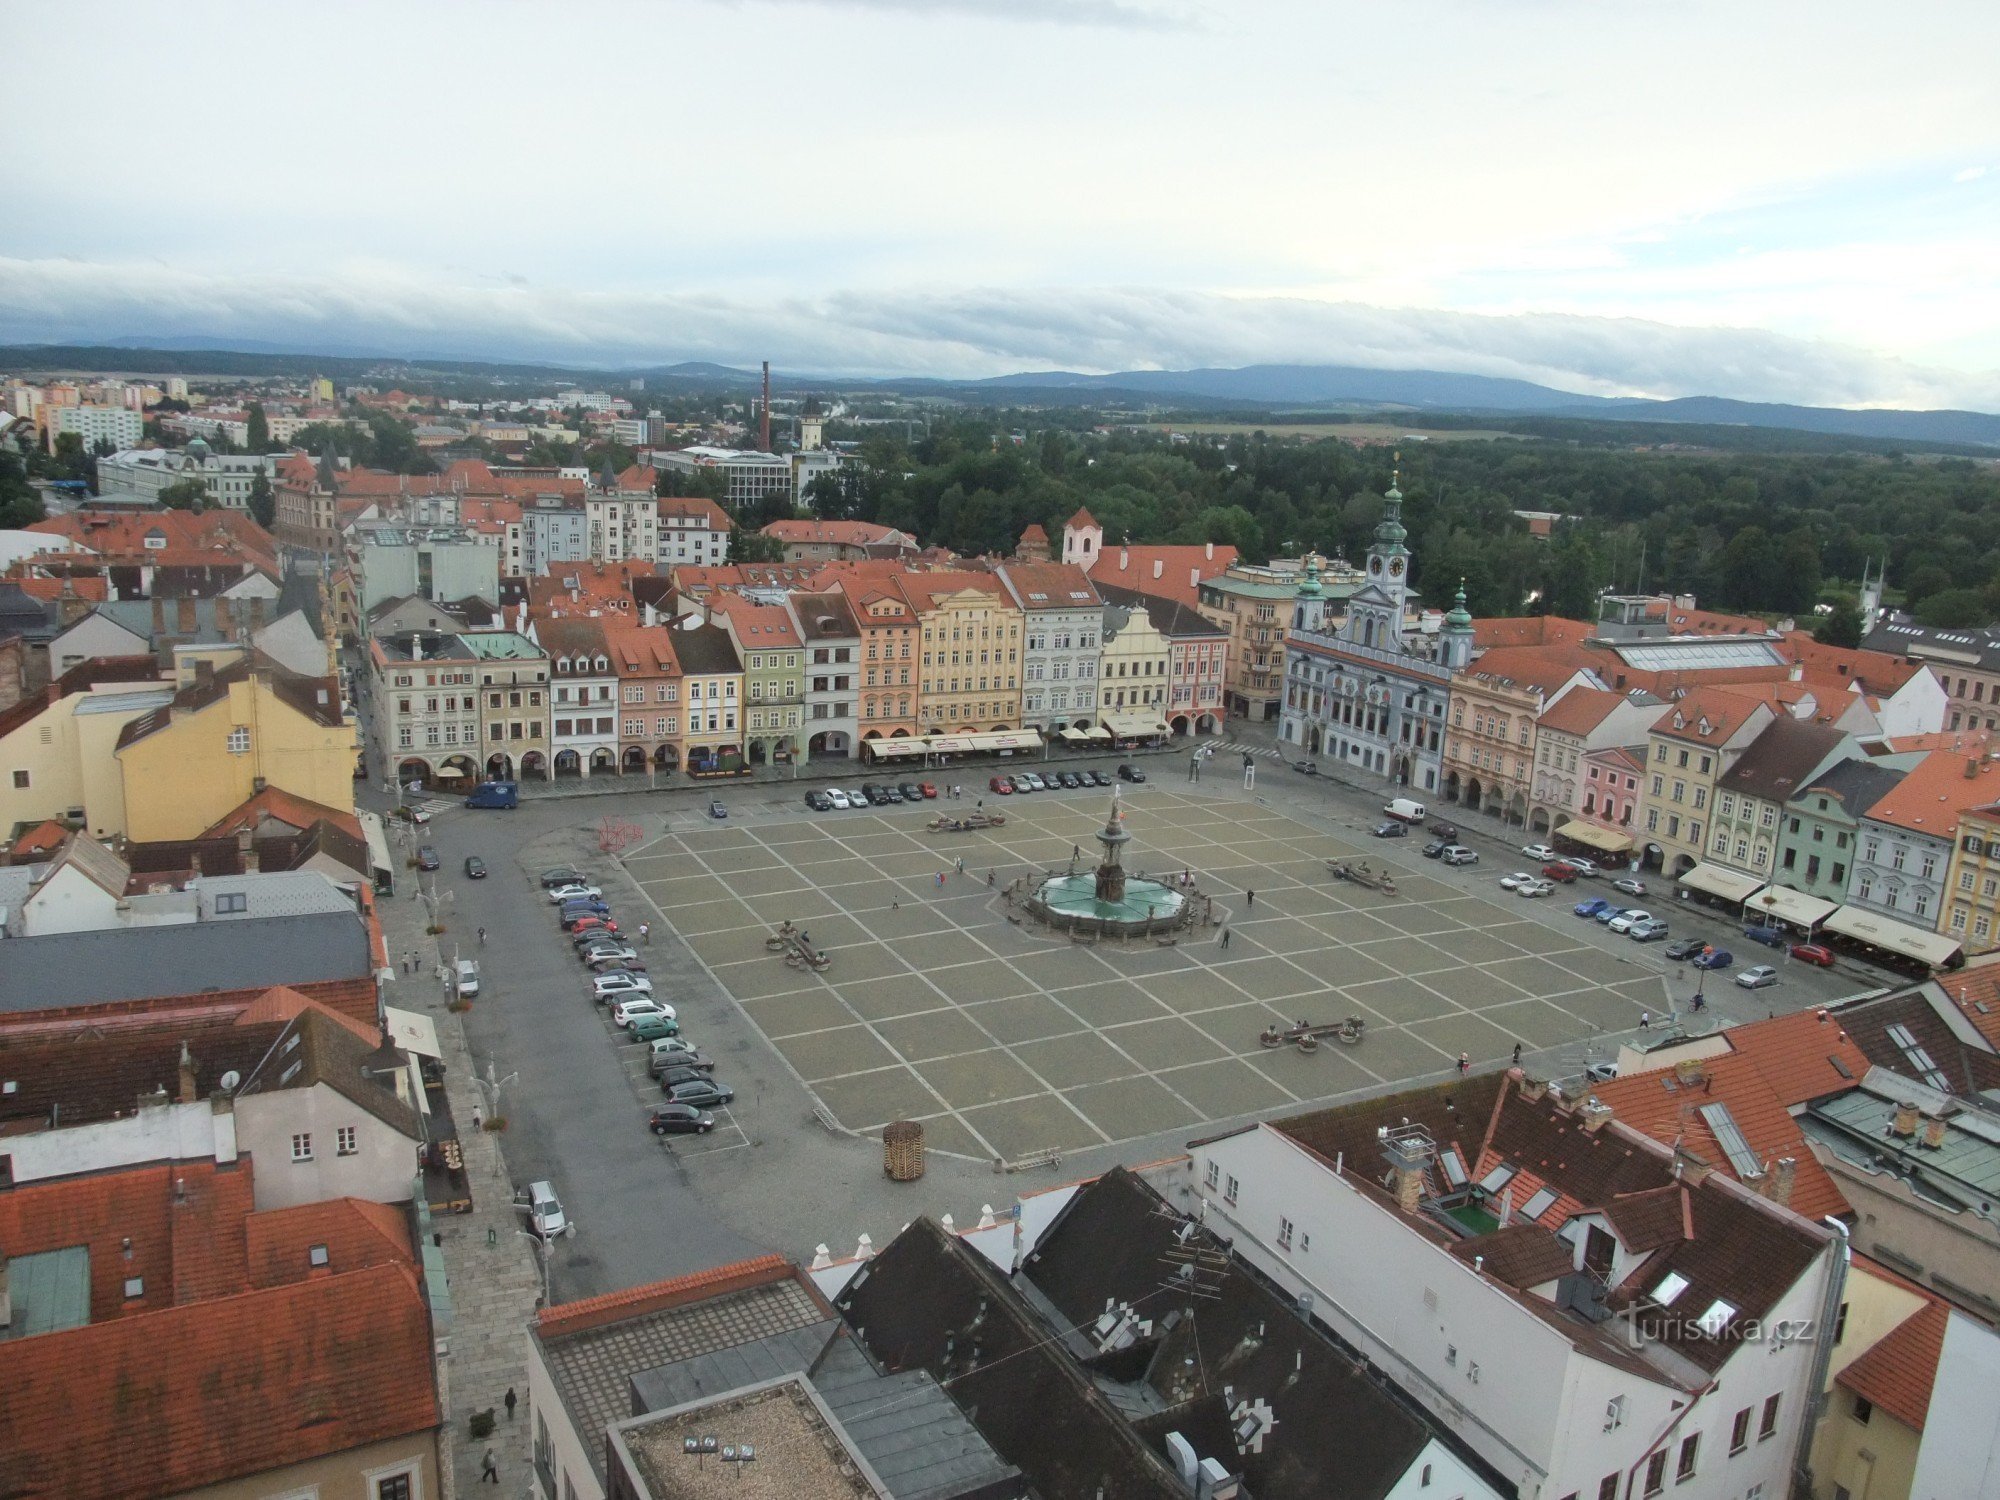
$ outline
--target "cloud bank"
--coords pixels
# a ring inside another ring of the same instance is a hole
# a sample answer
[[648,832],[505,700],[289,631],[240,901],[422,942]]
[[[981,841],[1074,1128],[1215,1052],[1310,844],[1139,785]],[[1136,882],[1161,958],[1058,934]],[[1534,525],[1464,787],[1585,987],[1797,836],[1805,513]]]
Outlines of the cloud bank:
[[569,289],[503,281],[449,282],[372,266],[337,275],[209,275],[147,263],[0,258],[0,342],[89,342],[115,338],[208,338],[316,352],[530,360],[618,367],[705,360],[746,366],[766,357],[789,371],[821,375],[979,377],[1053,368],[1087,373],[1284,363],[1421,369],[1515,378],[1587,395],[1715,396],[1821,405],[2000,410],[2000,373],[1929,370],[1866,350],[1746,328],[1684,327],[1637,319],[1539,313],[1500,316],[1304,299],[1108,287],[973,289],[951,292],[838,292],[811,298],[772,299]]

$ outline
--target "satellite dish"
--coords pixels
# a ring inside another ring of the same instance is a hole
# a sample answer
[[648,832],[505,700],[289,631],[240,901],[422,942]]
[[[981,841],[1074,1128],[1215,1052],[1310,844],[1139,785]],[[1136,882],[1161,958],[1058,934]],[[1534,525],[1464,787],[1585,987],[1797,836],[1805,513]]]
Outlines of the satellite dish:
[[234,1091],[241,1082],[241,1076],[239,1072],[233,1069],[224,1072],[219,1079],[219,1087],[226,1092]]

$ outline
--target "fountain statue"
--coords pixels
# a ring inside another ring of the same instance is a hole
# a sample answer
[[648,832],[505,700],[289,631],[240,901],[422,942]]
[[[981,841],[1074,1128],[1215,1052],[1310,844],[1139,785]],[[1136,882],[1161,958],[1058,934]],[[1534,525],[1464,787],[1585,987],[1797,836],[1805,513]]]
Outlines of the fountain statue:
[[1123,847],[1131,841],[1119,788],[1114,787],[1106,824],[1095,835],[1104,852],[1094,872],[1053,874],[1035,884],[1024,903],[1029,914],[1047,924],[1074,934],[1127,937],[1172,931],[1181,924],[1188,906],[1188,894],[1164,883],[1129,875],[1123,864]]

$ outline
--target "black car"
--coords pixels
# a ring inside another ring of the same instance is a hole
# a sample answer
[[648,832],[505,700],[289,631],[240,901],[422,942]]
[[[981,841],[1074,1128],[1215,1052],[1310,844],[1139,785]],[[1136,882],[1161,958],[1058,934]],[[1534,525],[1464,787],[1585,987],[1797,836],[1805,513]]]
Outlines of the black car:
[[477,879],[485,879],[488,872],[482,860],[477,856],[467,856],[464,862],[464,873],[468,878]]
[[587,885],[596,883],[587,873],[569,865],[543,870],[538,877],[543,890],[553,890],[559,887],[569,885]]
[[1374,837],[1387,839],[1407,837],[1408,832],[1408,826],[1400,821],[1389,820],[1376,825],[1372,832]]
[[659,1069],[657,1073],[663,1092],[671,1096],[677,1086],[688,1083],[705,1083],[709,1081],[710,1070],[702,1069],[691,1064],[673,1063]]
[[862,794],[870,805],[883,805],[886,801],[884,794],[884,789],[880,784],[870,783],[864,783],[861,788]]
[[1449,841],[1442,839],[1436,839],[1424,845],[1421,851],[1423,857],[1431,859],[1439,858],[1449,845]]
[[923,800],[921,785],[911,782],[900,783],[897,789],[906,802],[919,802]]
[[438,852],[434,846],[424,845],[417,849],[417,860],[419,871],[438,871],[441,867],[441,860]]
[[713,1072],[715,1065],[713,1060],[697,1049],[677,1049],[655,1052],[649,1064],[649,1069],[657,1076],[670,1069],[691,1069],[705,1075]]
[[832,810],[833,804],[830,798],[825,792],[816,790],[805,794],[804,800],[809,809],[822,812]]
[[1662,951],[1665,958],[1676,961],[1684,961],[1694,957],[1700,953],[1705,945],[1699,938],[1681,938],[1667,945]]
[[1097,768],[1086,773],[1091,784],[1098,787],[1110,787],[1113,783],[1112,777],[1107,773]]
[[1063,788],[1070,789],[1079,789],[1089,784],[1084,777],[1073,771],[1064,771],[1057,774]]
[[903,794],[896,786],[887,785],[882,788],[882,800],[884,804],[900,804],[905,800]]
[[713,1129],[715,1122],[713,1116],[691,1105],[670,1102],[650,1112],[648,1127],[656,1136],[674,1133],[706,1133]]
[[1146,773],[1128,763],[1121,763],[1117,768],[1116,774],[1120,780],[1133,783],[1144,783],[1147,779]]
[[670,1102],[701,1108],[715,1107],[729,1104],[734,1098],[734,1091],[710,1078],[678,1084],[669,1089]]

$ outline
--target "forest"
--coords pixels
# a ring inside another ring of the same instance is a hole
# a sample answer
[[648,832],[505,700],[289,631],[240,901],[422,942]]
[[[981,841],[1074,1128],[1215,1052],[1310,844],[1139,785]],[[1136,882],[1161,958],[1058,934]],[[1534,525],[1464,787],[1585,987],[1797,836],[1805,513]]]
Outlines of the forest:
[[[1464,579],[1472,611],[1489,616],[1538,611],[1590,615],[1595,594],[1604,587],[1692,592],[1706,608],[1795,616],[1857,589],[1864,565],[1887,566],[1890,594],[1930,624],[1957,625],[2000,620],[2000,468],[1988,460],[1891,454],[1678,451],[1521,438],[1412,444],[1403,451],[1283,437],[1281,429],[1215,440],[1136,430],[1096,433],[1051,429],[995,438],[991,417],[942,423],[910,444],[880,428],[856,429],[863,460],[834,481],[818,481],[808,497],[817,514],[882,521],[962,552],[1010,551],[1023,528],[1037,521],[1059,538],[1061,522],[1083,505],[1105,526],[1107,540],[1231,543],[1256,561],[1309,548],[1359,559],[1381,514],[1384,493],[1398,467],[1418,589],[1441,601]],[[1555,512],[1566,518],[1548,541],[1533,537],[1516,511]]]

